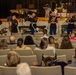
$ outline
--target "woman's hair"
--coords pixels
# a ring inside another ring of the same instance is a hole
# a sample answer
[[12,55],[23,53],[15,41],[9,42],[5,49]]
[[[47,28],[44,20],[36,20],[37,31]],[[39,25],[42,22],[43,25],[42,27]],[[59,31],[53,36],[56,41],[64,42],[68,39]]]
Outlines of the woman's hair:
[[44,37],[43,39],[42,37],[39,47],[42,49],[46,49],[48,44],[48,39]]
[[16,75],[17,74],[18,75],[31,75],[31,71],[30,66],[26,63],[21,63],[17,65]]
[[24,41],[24,45],[30,45],[34,44],[34,42],[32,36],[28,35],[29,36],[26,36]]
[[20,37],[17,41],[17,47],[18,45],[21,49],[23,43],[23,39],[21,38]]
[[67,36],[67,35],[63,37],[61,44],[60,49],[72,49],[73,47],[71,42],[69,36]]
[[45,57],[47,58],[43,57],[43,59],[45,66],[51,66],[55,65],[54,61],[57,60],[53,57]]
[[4,49],[8,48],[7,41],[6,39],[2,39],[0,43],[1,48]]
[[51,36],[48,38],[49,44],[54,44],[54,38],[55,37]]
[[7,56],[7,61],[6,62],[7,66],[12,67],[18,66],[16,65],[19,64],[20,62],[20,57],[18,53],[14,51],[10,51]]

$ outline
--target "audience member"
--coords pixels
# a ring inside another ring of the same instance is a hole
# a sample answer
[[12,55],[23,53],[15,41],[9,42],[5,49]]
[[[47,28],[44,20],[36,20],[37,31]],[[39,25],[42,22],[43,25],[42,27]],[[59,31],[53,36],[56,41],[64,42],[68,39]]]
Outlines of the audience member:
[[49,36],[48,40],[49,42],[49,46],[52,46],[56,48],[59,48],[59,45],[55,40],[53,36]]
[[47,29],[44,29],[43,32],[43,36],[40,38],[45,38],[43,37],[48,38]]
[[10,51],[7,56],[7,58],[6,65],[10,67],[14,67],[18,65],[20,62],[20,57],[18,53],[14,51]]
[[60,49],[73,49],[72,43],[71,42],[69,36],[64,36],[61,43]]
[[53,50],[55,56],[55,50],[54,43],[55,45],[54,41],[54,37],[52,36],[51,35],[48,39],[48,43],[49,41],[47,49]]
[[24,41],[24,45],[34,45],[35,44],[33,39],[32,36],[28,35],[29,36],[26,36]]
[[10,39],[10,44],[16,44],[16,40],[14,36],[10,36],[9,41]]
[[37,47],[33,50],[53,50],[55,56],[55,48],[48,45],[48,39],[44,37],[43,39],[42,37],[39,47]]
[[36,47],[35,50],[41,50],[45,49],[46,51],[48,44],[48,39],[44,37],[43,39],[42,37],[39,47]]
[[55,40],[54,42],[54,37],[53,36],[49,36],[48,40],[50,44],[54,44]]
[[2,39],[0,43],[1,50],[2,49],[7,49],[8,47],[7,40],[6,39]]
[[53,57],[46,57],[46,59],[43,55],[43,59],[45,66],[55,66],[60,65],[62,69],[62,75],[64,75],[64,67],[68,64],[66,62],[57,60],[57,56]]
[[16,74],[19,75],[31,75],[31,70],[28,64],[26,63],[21,63],[18,65],[17,66]]
[[31,50],[31,48],[26,46],[26,44],[25,46],[22,38],[19,38],[17,41],[17,45],[16,50]]

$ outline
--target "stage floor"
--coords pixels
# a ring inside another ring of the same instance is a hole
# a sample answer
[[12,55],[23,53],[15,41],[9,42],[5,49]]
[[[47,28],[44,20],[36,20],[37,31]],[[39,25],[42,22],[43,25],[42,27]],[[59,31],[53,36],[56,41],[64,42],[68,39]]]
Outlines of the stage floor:
[[[50,18],[42,17],[38,17],[38,21],[48,21],[49,19]],[[1,21],[3,22],[7,22],[7,18],[0,18]],[[67,20],[67,18],[58,18],[58,20]],[[19,22],[21,18],[17,18],[17,19]]]

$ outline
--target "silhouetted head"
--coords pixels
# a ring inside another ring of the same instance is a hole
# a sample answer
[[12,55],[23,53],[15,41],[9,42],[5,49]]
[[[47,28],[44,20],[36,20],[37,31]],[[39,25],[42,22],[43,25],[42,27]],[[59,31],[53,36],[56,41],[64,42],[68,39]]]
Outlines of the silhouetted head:
[[25,37],[24,44],[26,45],[30,45],[34,44],[34,40],[33,40],[32,36],[29,35]]
[[17,46],[21,47],[23,44],[23,39],[21,38],[20,37],[17,41]]

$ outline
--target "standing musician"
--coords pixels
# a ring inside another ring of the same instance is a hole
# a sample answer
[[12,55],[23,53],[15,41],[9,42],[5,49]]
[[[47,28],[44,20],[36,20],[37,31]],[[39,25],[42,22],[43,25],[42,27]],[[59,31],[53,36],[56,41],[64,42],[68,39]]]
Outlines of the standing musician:
[[76,22],[75,16],[73,16],[69,19],[68,23],[67,32],[68,34],[72,33],[73,29],[75,29],[75,25],[74,22]]
[[34,12],[30,15],[29,14],[29,19],[27,19],[31,22],[30,27],[31,33],[33,36],[36,31],[37,25],[36,24],[37,20],[36,15]]
[[12,34],[13,33],[18,33],[17,27],[18,25],[18,20],[17,22],[16,17],[17,16],[13,15],[11,21],[10,26],[9,24],[9,28]]
[[50,15],[49,19],[50,27],[50,32],[51,36],[53,33],[55,35],[56,34],[56,30],[57,28],[56,24],[58,21],[57,22],[57,18],[54,13],[53,11]]

